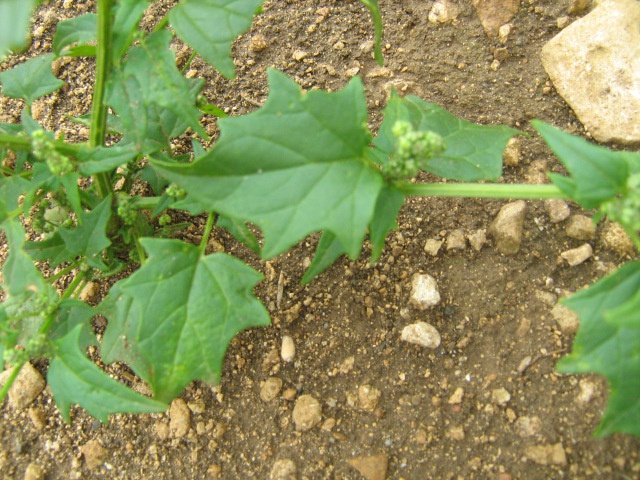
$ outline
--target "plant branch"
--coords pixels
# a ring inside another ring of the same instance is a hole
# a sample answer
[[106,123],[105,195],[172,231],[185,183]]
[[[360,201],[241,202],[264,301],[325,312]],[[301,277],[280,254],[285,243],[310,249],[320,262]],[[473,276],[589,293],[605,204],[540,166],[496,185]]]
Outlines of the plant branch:
[[10,374],[6,380],[4,385],[0,391],[0,403],[2,403],[6,397],[10,389],[22,368],[26,362],[20,364],[15,366]]
[[396,185],[404,194],[412,196],[466,197],[471,198],[517,199],[550,199],[557,198],[564,199],[568,198],[563,192],[554,185],[510,184],[486,184],[464,183],[415,184],[411,183],[401,183]]
[[212,213],[208,213],[207,219],[205,227],[199,247],[201,255],[205,254],[206,247],[208,243],[214,222],[215,215]]

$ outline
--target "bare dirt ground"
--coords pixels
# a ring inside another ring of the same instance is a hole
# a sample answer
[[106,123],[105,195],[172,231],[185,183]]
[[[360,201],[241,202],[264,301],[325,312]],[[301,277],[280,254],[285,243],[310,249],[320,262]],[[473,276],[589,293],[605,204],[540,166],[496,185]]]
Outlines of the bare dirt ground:
[[[468,234],[487,228],[505,201],[414,198],[402,209],[398,232],[391,234],[380,262],[370,266],[367,247],[357,262],[342,259],[307,287],[298,283],[318,241],[311,237],[288,254],[265,263],[220,231],[214,238],[227,252],[239,255],[267,276],[256,291],[272,314],[273,326],[244,332],[233,341],[227,353],[222,383],[215,388],[196,382],[181,395],[189,409],[156,415],[116,415],[104,426],[79,409],[72,410],[73,423],[64,424],[47,390],[27,409],[18,412],[3,404],[0,410],[0,474],[4,479],[41,478],[29,464],[39,465],[46,479],[298,478],[303,479],[640,479],[640,441],[628,436],[592,437],[606,402],[606,383],[599,378],[555,374],[555,362],[571,349],[573,335],[562,331],[550,313],[558,298],[587,285],[625,259],[602,241],[603,223],[592,241],[594,258],[570,268],[559,254],[583,243],[566,235],[566,222],[552,223],[542,201],[528,201],[521,251],[511,257],[499,254],[490,240],[482,249],[447,250],[445,244],[435,257],[423,250],[427,239],[447,239],[455,229]],[[455,22],[439,26],[426,20],[433,2],[422,0],[383,0],[385,69],[371,59],[372,25],[359,1],[309,0],[267,1],[252,30],[239,39],[234,49],[238,75],[234,82],[223,79],[196,57],[187,74],[206,78],[205,96],[234,115],[254,111],[266,98],[266,69],[275,66],[307,88],[340,89],[355,73],[363,78],[371,111],[371,128],[377,128],[390,86],[443,106],[464,119],[484,124],[507,124],[533,135],[522,139],[519,165],[505,167],[503,182],[545,182],[543,171],[563,171],[527,122],[535,117],[574,133],[586,133],[569,108],[554,91],[539,61],[540,48],[558,32],[557,19],[566,15],[570,0],[523,0],[505,44],[486,35],[470,2],[460,1],[461,12]],[[87,132],[62,116],[87,112],[91,90],[91,65],[71,58],[58,64],[57,76],[70,83],[65,92],[48,97],[34,113],[46,126],[81,140]],[[57,20],[93,10],[93,2],[56,0],[43,7],[36,16],[31,54],[47,50]],[[436,277],[443,302],[422,312],[408,303],[411,278],[417,272]],[[434,351],[401,341],[401,328],[422,319],[439,329],[443,343]],[[320,423],[307,431],[297,431],[291,414],[297,397],[307,394],[319,401],[322,411]],[[282,362],[279,349],[284,334],[292,337],[297,352],[292,362]],[[2,121],[16,121],[20,105],[0,98]],[[122,366],[106,367],[121,379],[143,388]],[[289,476],[271,471],[291,460],[298,472]],[[172,2],[162,2],[147,19],[151,25]],[[178,64],[183,65],[190,53],[177,43]],[[215,132],[215,118],[205,118],[209,129]],[[197,235],[201,226],[196,222],[188,235]],[[571,204],[572,214],[584,213]],[[22,60],[10,59],[5,68]]]

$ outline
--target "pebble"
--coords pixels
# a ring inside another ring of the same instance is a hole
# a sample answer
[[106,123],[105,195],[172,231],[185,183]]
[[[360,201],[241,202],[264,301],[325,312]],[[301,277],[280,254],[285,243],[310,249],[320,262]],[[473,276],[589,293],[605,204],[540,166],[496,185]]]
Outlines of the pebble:
[[445,240],[429,239],[425,242],[424,249],[424,251],[430,255],[433,256],[437,256],[438,253],[441,247]]
[[312,396],[308,394],[304,394],[297,399],[292,413],[292,417],[297,431],[305,431],[309,430],[315,426],[321,421],[322,413],[322,408],[320,403]]
[[516,14],[519,8],[520,0],[473,0],[472,3],[488,37],[493,38],[497,36],[500,27],[510,21]]
[[207,472],[208,476],[212,478],[218,478],[221,476],[222,470],[221,466],[216,464],[211,464],[207,470]]
[[582,379],[579,383],[579,387],[580,391],[576,398],[578,404],[584,405],[590,402],[593,398],[597,391],[597,386],[592,380],[588,379]]
[[345,374],[346,374],[352,371],[355,363],[355,357],[351,356],[349,357],[343,361],[340,367],[340,373]]
[[381,395],[381,391],[370,385],[363,385],[358,388],[358,403],[360,407],[364,410],[369,412],[373,412],[376,408],[379,402]]
[[300,62],[306,58],[307,58],[308,54],[307,52],[300,50],[298,50],[294,52],[292,56],[294,60]]
[[595,238],[596,226],[590,217],[582,215],[573,215],[568,222],[565,231],[568,236],[575,239],[585,241],[591,240]]
[[287,401],[294,401],[296,398],[298,393],[296,389],[292,387],[285,389],[282,395],[283,399]]
[[[507,143],[505,149],[503,153],[503,161],[505,166],[516,166],[520,163],[521,149],[521,143],[519,137],[512,137]],[[502,60],[498,56],[494,53],[495,59]]]
[[269,402],[277,398],[282,388],[283,384],[283,380],[277,377],[270,377],[263,383],[260,392],[260,398],[265,402]]
[[29,463],[26,469],[24,476],[24,480],[45,480],[45,470],[40,465],[33,463]]
[[498,31],[498,35],[499,41],[503,44],[507,42],[509,36],[514,26],[510,23],[506,23],[508,24],[501,25]]
[[290,459],[280,459],[275,462],[271,470],[270,475],[270,480],[297,480],[297,467],[294,461]]
[[447,0],[437,0],[433,5],[428,15],[428,21],[435,24],[440,23],[442,24],[451,22],[456,19],[460,12],[460,8],[454,3]]
[[539,445],[527,447],[525,450],[525,457],[535,463],[542,465],[558,465],[563,466],[567,464],[566,453],[561,443],[557,443],[553,445]]
[[427,348],[434,349],[440,345],[441,341],[441,336],[435,327],[425,322],[418,322],[404,327],[401,333],[401,339],[404,341],[422,346]]
[[509,255],[515,254],[519,251],[523,234],[523,227],[526,210],[526,203],[522,200],[509,203],[503,206],[487,231],[494,239],[496,243],[496,247],[501,253]]
[[560,199],[549,199],[544,202],[545,207],[550,219],[551,223],[559,223],[567,219],[570,215],[570,209],[568,205],[564,200]]
[[46,417],[44,411],[39,408],[35,407],[29,407],[28,414],[30,419],[33,425],[36,430],[42,430],[46,427],[47,423]]
[[450,232],[447,237],[446,244],[446,251],[457,250],[464,250],[466,247],[466,240],[464,232],[460,229],[457,229]]
[[604,247],[612,251],[621,256],[630,256],[635,254],[635,247],[632,240],[619,223],[607,221],[604,225],[601,232],[600,237]]
[[361,456],[355,457],[349,460],[349,464],[364,476],[368,480],[385,480],[387,475],[388,463],[388,456],[385,454],[378,454],[380,455],[366,456]]
[[524,438],[532,436],[538,433],[542,427],[542,423],[539,417],[535,416],[531,417],[525,416],[521,416],[515,421],[514,428],[517,435]]
[[294,359],[296,351],[294,342],[292,337],[288,335],[284,335],[282,338],[281,351],[281,357],[284,362],[290,362]]
[[509,402],[511,398],[510,394],[505,388],[501,387],[492,391],[491,398],[492,402],[498,405],[503,406]]
[[561,304],[556,304],[550,312],[552,317],[557,323],[562,333],[566,335],[571,335],[577,332],[579,325],[579,317],[573,310]]
[[561,253],[561,257],[571,266],[576,266],[581,264],[593,256],[593,249],[590,244],[586,243],[579,247],[565,251]]
[[79,295],[80,300],[85,302],[90,303],[94,302],[97,298],[99,293],[99,284],[96,282],[88,282],[82,290]]
[[79,449],[84,458],[86,464],[89,469],[92,470],[102,465],[107,457],[107,450],[96,440],[89,440]]
[[170,429],[168,424],[164,421],[158,421],[155,426],[156,434],[160,440],[167,440],[170,436]]
[[458,387],[451,396],[448,401],[448,403],[453,405],[458,404],[460,404],[464,395],[464,389],[460,387]]
[[452,427],[447,431],[446,436],[454,440],[463,440],[465,437],[464,428],[460,426],[456,426],[458,427]]
[[438,305],[441,299],[435,278],[426,274],[414,274],[412,278],[412,288],[410,296],[410,303],[419,309],[422,310]]
[[480,229],[475,232],[467,236],[470,246],[476,251],[480,251],[486,243],[487,239],[486,235],[486,231],[484,229]]
[[[40,373],[31,363],[26,362],[11,387],[8,394],[8,402],[11,407],[15,409],[20,410],[27,408],[44,389],[47,384]],[[12,369],[4,371],[0,377],[0,385],[4,385],[8,377],[11,373]]]
[[189,431],[191,424],[191,412],[186,402],[180,398],[176,398],[171,403],[169,411],[170,422],[169,425],[170,433],[173,438],[180,438],[185,436]]

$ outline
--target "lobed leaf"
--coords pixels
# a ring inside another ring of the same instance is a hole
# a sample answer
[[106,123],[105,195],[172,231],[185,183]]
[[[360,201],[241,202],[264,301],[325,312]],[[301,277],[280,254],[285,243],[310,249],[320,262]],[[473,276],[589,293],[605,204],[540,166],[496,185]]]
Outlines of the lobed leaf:
[[[69,47],[75,43],[85,44],[92,41],[96,41],[97,35],[97,15],[90,13],[59,22],[57,26],[52,45],[54,53],[58,56],[63,55],[67,55],[71,53]],[[95,55],[95,46],[93,49]]]
[[170,23],[180,37],[191,47],[208,63],[212,65],[224,76],[230,79],[235,76],[234,64],[230,56],[231,46],[236,37],[248,30],[251,25],[253,15],[263,0],[181,0],[171,11],[169,15]]
[[563,303],[577,312],[580,318],[580,327],[574,342],[572,353],[558,363],[558,370],[565,373],[584,373],[593,372],[606,376],[610,385],[610,394],[607,407],[596,434],[602,436],[617,432],[640,435],[640,327],[637,322],[637,314],[626,316],[623,306],[637,303],[637,293],[640,289],[640,262],[632,262],[600,280],[588,288],[565,299]]
[[25,47],[28,37],[29,21],[33,10],[37,2],[36,0],[2,0],[0,3],[0,61],[9,50],[19,50]]
[[140,395],[124,385],[111,378],[83,353],[82,328],[79,324],[74,328],[68,334],[54,342],[55,354],[51,361],[47,376],[48,383],[61,414],[66,421],[70,422],[70,415],[69,411],[72,404],[77,404],[86,409],[89,413],[103,422],[107,422],[109,415],[116,413],[141,413],[164,412],[168,407],[165,403]]
[[332,232],[352,258],[358,257],[383,182],[379,171],[366,157],[370,135],[366,126],[366,105],[360,80],[354,78],[343,91],[330,93],[314,91],[303,94],[294,82],[275,70],[269,70],[270,95],[264,107],[246,116],[219,120],[221,136],[215,147],[192,164],[174,165],[164,162],[152,161],[153,166],[164,176],[177,183],[208,210],[257,225],[264,233],[263,257],[269,258],[283,252],[308,234],[322,230]]
[[54,54],[46,54],[28,60],[10,70],[0,73],[0,84],[2,84],[2,94],[12,98],[20,98],[25,100],[28,105],[32,104],[34,100],[55,91],[65,84],[65,83],[54,76],[51,69],[51,63],[55,57]]
[[169,401],[178,395],[189,382],[198,378],[210,383],[219,383],[225,351],[228,344],[239,331],[250,327],[269,324],[268,313],[251,291],[255,284],[263,278],[260,274],[233,257],[220,253],[204,256],[197,247],[176,240],[144,238],[140,241],[150,256],[144,265],[130,277],[117,283],[99,309],[110,320],[102,343],[102,355],[105,362],[126,361],[138,375],[150,385],[156,398],[162,401]]

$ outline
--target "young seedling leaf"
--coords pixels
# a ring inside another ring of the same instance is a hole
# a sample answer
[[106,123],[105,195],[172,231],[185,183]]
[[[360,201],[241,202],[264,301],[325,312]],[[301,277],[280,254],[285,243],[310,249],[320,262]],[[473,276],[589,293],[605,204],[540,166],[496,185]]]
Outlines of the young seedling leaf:
[[375,210],[374,216],[371,222],[370,233],[370,239],[372,246],[371,261],[375,262],[380,258],[385,242],[386,237],[389,232],[397,228],[396,218],[405,201],[405,196],[403,193],[391,186],[385,185],[379,196]]
[[382,52],[382,42],[383,26],[382,19],[379,7],[378,0],[361,0],[359,1],[369,9],[374,25],[374,56],[377,63],[381,66],[384,64],[384,60]]
[[433,157],[428,163],[427,171],[444,178],[463,181],[496,180],[502,175],[502,155],[509,138],[522,133],[507,126],[485,126],[472,123],[456,117],[436,104],[426,102],[415,96],[400,97],[394,93],[389,100],[385,112],[385,116],[374,143],[375,148],[380,150],[384,155],[377,154],[373,157],[384,163],[388,157],[393,155],[396,149],[396,141],[392,131],[394,124],[400,120],[408,122],[418,131],[433,131],[442,137],[446,146],[444,153]]
[[69,52],[64,50],[75,43],[87,43],[96,40],[97,32],[97,15],[90,13],[59,22],[56,31],[53,41],[53,51],[58,56],[67,54]]
[[187,0],[179,2],[171,11],[169,17],[171,25],[182,39],[210,64],[214,66],[226,78],[232,79],[235,75],[234,65],[230,55],[232,42],[249,28],[253,17],[262,0]]
[[377,167],[364,157],[370,138],[366,123],[366,105],[361,82],[354,78],[343,91],[330,93],[317,91],[302,93],[297,85],[281,73],[271,69],[269,77],[271,91],[265,106],[244,117],[232,117],[220,120],[221,136],[215,147],[191,165],[176,165],[151,161],[160,173],[178,184],[209,210],[249,222],[261,228],[264,234],[263,257],[269,258],[283,252],[308,234],[322,230],[331,231],[344,247],[347,254],[353,258],[358,257],[382,184],[382,179]]
[[153,389],[155,399],[169,401],[178,395],[189,382],[198,379],[214,384],[219,383],[224,355],[228,344],[238,332],[249,327],[267,325],[270,320],[265,309],[252,293],[253,286],[262,279],[261,275],[237,259],[221,253],[203,256],[198,247],[175,240],[145,238],[140,241],[150,256],[142,267],[128,278],[116,284],[100,308],[109,321],[103,340],[102,355],[106,362],[125,361]]
[[65,84],[65,83],[54,76],[51,69],[51,63],[55,57],[54,54],[46,54],[30,59],[10,70],[0,73],[0,84],[2,84],[2,94],[12,98],[23,98],[29,106],[35,100],[55,91]]
[[36,0],[2,0],[0,3],[0,62],[10,50],[16,51],[25,47],[28,37],[29,22],[33,9],[36,4]]
[[551,176],[552,181],[569,196],[586,208],[594,208],[611,199],[624,191],[629,173],[629,160],[631,156],[640,156],[627,152],[617,152],[592,144],[581,138],[564,132],[540,121],[535,120],[531,122],[551,149],[565,165],[573,177],[568,180],[557,181],[558,176]]
[[577,312],[580,319],[580,325],[573,347],[573,352],[558,363],[558,370],[565,373],[584,373],[593,372],[606,376],[610,385],[610,395],[605,413],[596,434],[602,436],[617,432],[640,435],[640,330],[635,319],[620,316],[620,306],[634,301],[640,288],[640,262],[632,262],[587,288],[566,299],[563,303]]
[[51,361],[47,376],[48,383],[61,414],[66,421],[70,422],[70,408],[72,404],[78,404],[99,420],[106,423],[109,415],[122,412],[133,413],[143,413],[162,412],[166,410],[168,406],[160,401],[145,397],[128,388],[110,377],[93,362],[87,358],[82,349],[82,328],[79,324],[68,334],[54,342],[55,355]]

